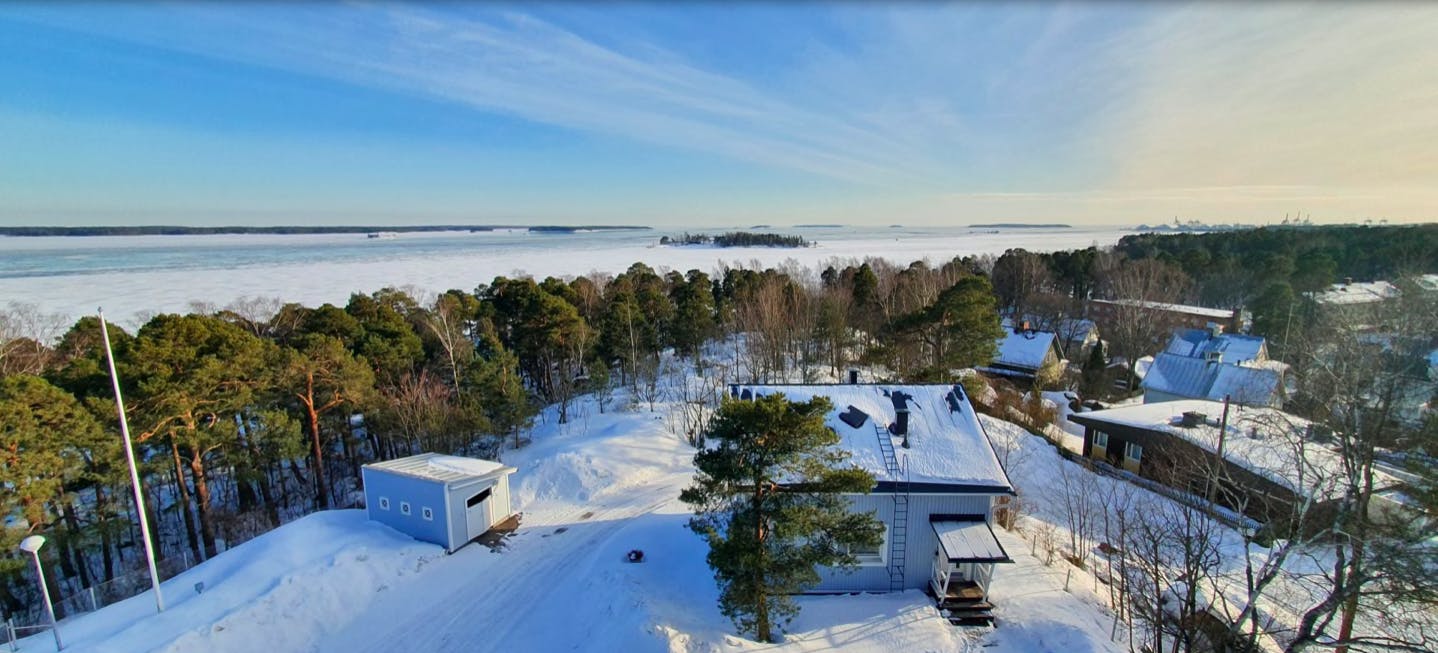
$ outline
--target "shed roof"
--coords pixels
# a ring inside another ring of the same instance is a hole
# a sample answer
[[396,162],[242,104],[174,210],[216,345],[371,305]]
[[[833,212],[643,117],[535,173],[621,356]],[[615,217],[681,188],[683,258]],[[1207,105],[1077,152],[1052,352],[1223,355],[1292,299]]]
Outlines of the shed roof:
[[[840,446],[851,454],[850,462],[870,472],[878,482],[908,482],[929,487],[934,491],[1013,493],[1012,486],[961,386],[940,384],[895,385],[842,384],[826,385],[776,384],[772,385],[735,385],[733,391],[740,394],[746,389],[759,396],[781,393],[792,401],[806,401],[816,396],[828,397],[834,406],[824,422],[840,436]],[[902,438],[890,436],[884,428],[897,418],[892,396],[897,391],[909,395],[909,449],[901,447]],[[889,438],[898,462],[909,473],[890,474],[880,442],[880,437]],[[851,405],[871,417],[856,428],[839,418]],[[956,394],[957,411],[951,410],[947,394]]]
[[946,556],[951,562],[1007,562],[1012,561],[998,541],[989,524],[982,520],[941,520],[930,522]]
[[417,478],[447,483],[481,479],[512,473],[517,470],[499,462],[434,453],[425,453],[407,457],[367,464],[365,468],[389,472]]

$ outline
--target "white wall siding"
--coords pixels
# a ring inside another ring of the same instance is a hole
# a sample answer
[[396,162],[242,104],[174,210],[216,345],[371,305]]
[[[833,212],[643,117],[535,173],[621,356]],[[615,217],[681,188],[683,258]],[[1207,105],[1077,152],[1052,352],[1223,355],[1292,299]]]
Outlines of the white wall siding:
[[[910,494],[905,555],[905,589],[921,589],[927,587],[932,570],[933,562],[939,543],[930,523],[929,515],[982,514],[991,517],[992,496],[986,495]],[[890,590],[889,566],[886,561],[889,551],[886,544],[884,565],[861,566],[850,572],[837,569],[820,569],[821,583],[810,591],[818,593],[849,592],[886,592]],[[893,497],[889,493],[851,496],[851,501],[855,511],[876,512],[879,518],[890,526],[892,537]]]

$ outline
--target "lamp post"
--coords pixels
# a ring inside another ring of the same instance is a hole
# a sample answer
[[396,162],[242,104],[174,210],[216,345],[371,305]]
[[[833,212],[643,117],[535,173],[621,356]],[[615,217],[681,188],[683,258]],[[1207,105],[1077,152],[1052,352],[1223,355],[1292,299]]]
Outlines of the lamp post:
[[102,308],[97,309],[117,410],[136,508],[139,515],[140,527],[158,613],[164,611],[164,604],[145,504],[131,440],[119,381]]
[[32,556],[47,615],[56,644],[57,651],[63,648],[52,603],[39,557],[39,551],[46,541],[42,535],[32,535],[23,539],[19,544],[19,548]]

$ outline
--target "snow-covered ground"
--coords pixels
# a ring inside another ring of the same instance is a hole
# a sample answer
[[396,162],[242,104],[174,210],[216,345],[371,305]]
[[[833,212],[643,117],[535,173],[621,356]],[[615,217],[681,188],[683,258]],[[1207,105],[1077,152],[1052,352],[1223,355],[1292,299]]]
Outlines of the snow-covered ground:
[[[643,406],[600,414],[592,401],[582,400],[569,424],[558,425],[550,413],[529,446],[506,453],[505,462],[516,466],[513,503],[524,514],[521,527],[498,552],[473,544],[451,555],[366,520],[362,511],[334,511],[308,516],[226,552],[164,584],[169,610],[156,616],[149,593],[61,623],[67,651],[106,653],[227,651],[382,653],[397,651],[745,651],[777,648],[740,638],[716,607],[717,590],[704,560],[707,546],[685,527],[689,513],[677,494],[690,481],[692,448],[667,430],[660,412],[649,413]],[[778,649],[789,651],[1117,651],[1127,648],[1108,641],[1109,613],[1078,583],[1065,593],[1063,566],[1045,567],[1014,534],[1000,534],[1016,563],[997,570],[993,594],[1000,626],[993,631],[948,626],[921,593],[801,597],[802,612]],[[22,652],[53,650],[48,633],[22,640]],[[625,563],[624,554],[637,547],[647,554],[642,564]]]

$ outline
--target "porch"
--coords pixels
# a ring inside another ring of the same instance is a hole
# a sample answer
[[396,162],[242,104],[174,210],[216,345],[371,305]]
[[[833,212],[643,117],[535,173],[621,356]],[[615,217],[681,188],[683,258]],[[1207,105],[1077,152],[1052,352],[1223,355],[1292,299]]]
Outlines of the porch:
[[993,578],[994,564],[1012,561],[999,543],[989,524],[981,519],[941,520],[931,522],[940,545],[935,552],[929,592],[936,600],[936,607],[953,625],[994,625],[993,605],[988,601],[989,588]]

